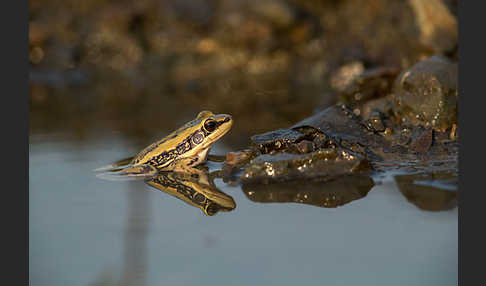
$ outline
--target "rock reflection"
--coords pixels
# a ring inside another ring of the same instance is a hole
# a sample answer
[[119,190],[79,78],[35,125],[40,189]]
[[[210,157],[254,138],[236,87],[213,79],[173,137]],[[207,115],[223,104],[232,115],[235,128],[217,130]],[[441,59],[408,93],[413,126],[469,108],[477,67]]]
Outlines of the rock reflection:
[[228,212],[233,210],[236,206],[236,204],[231,196],[229,196],[217,189],[210,175],[205,171],[195,169],[188,173],[166,172],[161,172],[156,176],[146,181],[147,184],[153,187],[180,199],[193,206],[201,209],[203,213],[209,216],[213,216],[220,211]]
[[246,196],[251,200],[255,202],[268,203],[286,203],[290,202],[307,204],[327,208],[333,208],[347,204],[353,201],[365,197],[370,190],[374,185],[373,181],[369,176],[354,175],[352,176],[344,176],[331,180],[314,180],[310,181],[306,180],[293,181],[269,184],[243,184],[242,189]]
[[457,205],[457,200],[458,196],[457,189],[457,174],[450,172],[438,172],[434,173],[424,173],[404,175],[400,175],[394,176],[400,191],[406,198],[410,202],[422,210],[433,211],[440,211],[454,209]]

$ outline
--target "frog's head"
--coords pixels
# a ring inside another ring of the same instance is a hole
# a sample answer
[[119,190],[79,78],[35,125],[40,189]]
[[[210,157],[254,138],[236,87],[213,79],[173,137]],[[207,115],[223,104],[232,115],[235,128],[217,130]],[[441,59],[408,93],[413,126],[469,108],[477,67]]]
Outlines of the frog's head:
[[199,149],[204,149],[208,148],[215,142],[228,132],[231,128],[233,123],[232,116],[225,114],[218,114],[216,115],[209,111],[201,111],[197,116],[196,120],[199,122],[199,130],[202,131],[197,133],[193,136],[192,141],[198,145]]

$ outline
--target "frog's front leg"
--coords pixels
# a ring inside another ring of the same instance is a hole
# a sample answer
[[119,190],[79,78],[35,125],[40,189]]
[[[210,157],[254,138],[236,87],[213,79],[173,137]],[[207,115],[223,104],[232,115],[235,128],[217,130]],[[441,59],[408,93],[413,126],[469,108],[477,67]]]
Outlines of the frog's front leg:
[[191,173],[196,168],[193,168],[199,164],[197,164],[197,160],[193,159],[180,159],[182,160],[175,161],[171,167],[171,171],[178,172],[187,173]]
[[183,158],[175,160],[172,164],[171,169],[172,171],[181,172],[189,171],[195,167],[205,162],[206,162],[209,151],[210,148],[207,148],[197,154],[196,156],[188,158]]
[[178,172],[187,172],[189,173],[194,172],[195,167],[205,162],[205,160],[201,160],[198,156],[193,158],[186,158],[175,161],[173,163],[171,167],[171,171]]

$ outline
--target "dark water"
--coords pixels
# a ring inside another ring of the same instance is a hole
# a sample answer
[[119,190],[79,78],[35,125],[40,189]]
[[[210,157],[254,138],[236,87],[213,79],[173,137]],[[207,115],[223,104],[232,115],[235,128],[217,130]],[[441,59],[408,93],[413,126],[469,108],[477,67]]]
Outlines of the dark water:
[[[336,208],[326,208],[294,203],[259,203],[249,200],[239,186],[229,186],[220,179],[215,180],[216,186],[235,200],[236,208],[230,212],[221,212],[212,217],[204,215],[200,209],[191,206],[140,181],[106,181],[95,177],[94,169],[138,152],[140,148],[116,133],[106,133],[78,140],[62,134],[37,132],[30,137],[29,244],[29,272],[31,285],[321,285],[458,285],[458,207],[443,211],[425,211],[412,204],[399,190],[393,177],[373,187],[365,197]],[[211,150],[212,154],[223,154],[234,147],[227,147],[224,138]],[[209,169],[217,169],[221,165],[212,162]]]

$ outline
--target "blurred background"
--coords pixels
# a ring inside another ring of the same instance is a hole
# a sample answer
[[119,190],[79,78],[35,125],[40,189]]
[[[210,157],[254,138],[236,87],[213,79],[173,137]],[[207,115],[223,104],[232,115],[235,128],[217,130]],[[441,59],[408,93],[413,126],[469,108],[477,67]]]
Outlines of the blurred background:
[[438,53],[457,59],[457,0],[406,1],[382,0],[321,0],[142,0],[136,1],[78,0],[31,0],[30,5],[29,33],[30,51],[30,134],[63,130],[80,140],[96,129],[106,129],[120,132],[128,138],[154,137],[166,125],[175,126],[203,109],[234,115],[237,121],[238,134],[229,134],[228,141],[235,145],[247,144],[248,135],[288,126],[339,100],[339,88],[350,78],[368,69],[381,68],[403,69],[426,57]]

